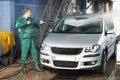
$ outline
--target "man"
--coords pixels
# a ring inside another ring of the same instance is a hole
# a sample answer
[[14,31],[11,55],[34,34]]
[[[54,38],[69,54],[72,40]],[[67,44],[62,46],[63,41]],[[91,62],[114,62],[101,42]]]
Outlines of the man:
[[37,52],[33,36],[34,30],[35,27],[39,27],[42,26],[43,22],[44,23],[41,19],[39,23],[35,22],[33,18],[30,17],[31,15],[30,9],[28,8],[24,8],[22,12],[23,15],[21,17],[16,20],[16,26],[20,34],[21,46],[22,54],[21,55],[22,65],[22,69],[23,73],[27,74],[26,66],[27,62],[28,55],[29,49],[32,57],[32,59],[35,65],[35,69],[38,71],[42,71],[44,70],[40,69],[38,62],[39,64],[39,62],[37,54]]

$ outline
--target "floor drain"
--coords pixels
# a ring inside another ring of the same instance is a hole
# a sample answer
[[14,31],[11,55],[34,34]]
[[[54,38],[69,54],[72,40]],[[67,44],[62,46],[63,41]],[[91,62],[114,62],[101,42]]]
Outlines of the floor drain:
[[72,76],[61,75],[57,75],[55,76],[51,79],[49,80],[76,80],[77,78],[78,77]]

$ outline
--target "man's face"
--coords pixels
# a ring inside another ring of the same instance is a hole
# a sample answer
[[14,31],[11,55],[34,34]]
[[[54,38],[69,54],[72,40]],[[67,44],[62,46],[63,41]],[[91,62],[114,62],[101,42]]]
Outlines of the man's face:
[[26,17],[30,17],[31,15],[30,9],[29,11],[28,11],[25,13]]

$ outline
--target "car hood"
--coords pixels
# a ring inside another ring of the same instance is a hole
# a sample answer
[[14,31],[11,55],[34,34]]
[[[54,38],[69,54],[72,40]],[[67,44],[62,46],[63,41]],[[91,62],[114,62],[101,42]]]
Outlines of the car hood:
[[68,34],[54,33],[50,33],[45,39],[43,43],[49,45],[49,46],[58,47],[73,47],[71,48],[76,47],[80,47],[90,45],[97,44],[99,40],[99,39],[101,36],[101,34]]

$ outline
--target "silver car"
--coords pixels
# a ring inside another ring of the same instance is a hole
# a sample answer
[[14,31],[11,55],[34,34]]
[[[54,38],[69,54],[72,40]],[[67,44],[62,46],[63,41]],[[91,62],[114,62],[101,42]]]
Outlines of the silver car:
[[48,67],[59,69],[80,70],[78,69],[94,69],[98,72],[101,73],[105,73],[106,69],[106,65],[108,60],[109,60],[112,55],[115,56],[116,43],[116,39],[114,30],[114,26],[112,21],[109,17],[105,16],[99,16],[95,17],[95,15],[91,16],[92,15],[85,15],[83,16],[72,16],[61,19],[54,27],[50,32],[43,42],[40,52],[42,53],[40,54],[41,60],[41,64]]

